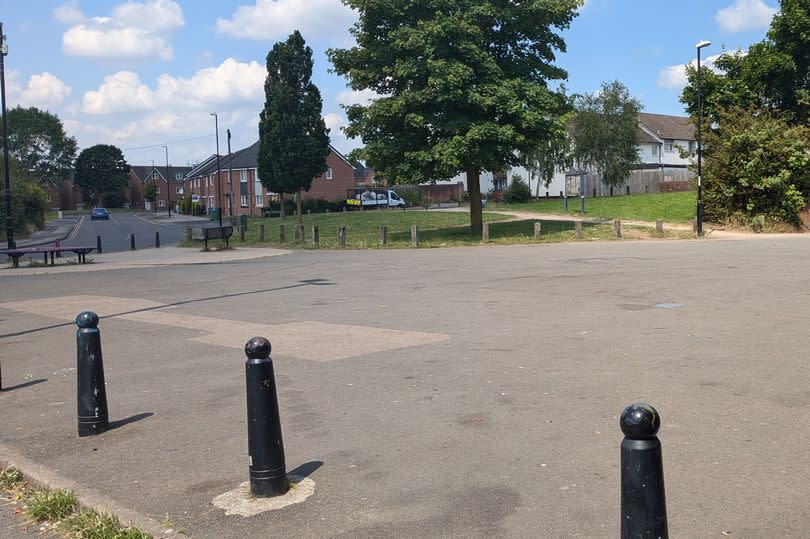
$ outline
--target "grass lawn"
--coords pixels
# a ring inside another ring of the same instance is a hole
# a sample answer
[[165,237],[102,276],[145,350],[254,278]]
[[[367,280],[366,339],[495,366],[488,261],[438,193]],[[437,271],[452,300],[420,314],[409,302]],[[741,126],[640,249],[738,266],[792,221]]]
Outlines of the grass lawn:
[[[339,248],[338,229],[342,226],[346,226],[347,248],[354,249],[382,248],[379,244],[379,228],[385,224],[388,228],[387,248],[410,248],[410,229],[412,224],[416,224],[419,230],[419,246],[425,248],[479,245],[482,237],[469,231],[469,214],[449,212],[399,211],[369,211],[357,212],[304,215],[305,240],[303,244],[294,242],[295,217],[249,220],[244,243],[239,240],[237,230],[231,240],[231,245],[261,245],[289,248]],[[490,224],[490,243],[497,244],[549,243],[575,240],[575,223],[564,221],[544,221],[538,219],[507,221],[511,217],[501,214],[486,212],[483,219]],[[613,225],[583,224],[583,240],[603,240],[614,239]],[[623,236],[628,239],[656,238],[654,230],[645,227],[632,227],[624,226]],[[320,245],[316,247],[311,238],[312,226],[319,226]],[[542,233],[539,240],[533,239],[534,222],[542,222]],[[692,237],[688,233],[669,231],[664,237],[679,238]],[[282,222],[285,226],[285,243],[279,242],[279,226]],[[259,241],[259,224],[265,224],[265,242]],[[183,242],[180,246],[199,247],[201,242]],[[209,246],[217,246],[221,242],[209,242]]]
[[[586,217],[592,217],[646,221],[654,221],[661,218],[666,222],[687,222],[695,217],[696,207],[696,192],[691,192],[667,193],[624,196],[585,198]],[[514,204],[501,204],[488,207],[492,212],[500,209],[551,214],[563,214],[563,201],[559,199],[545,199],[537,202]],[[579,197],[569,197],[569,214],[578,216],[580,203]]]

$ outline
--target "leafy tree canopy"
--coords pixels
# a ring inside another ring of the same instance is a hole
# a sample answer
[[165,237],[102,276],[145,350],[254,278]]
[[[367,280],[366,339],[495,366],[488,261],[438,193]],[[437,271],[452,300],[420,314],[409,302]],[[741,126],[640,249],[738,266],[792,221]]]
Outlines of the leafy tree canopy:
[[548,82],[567,78],[567,72],[553,64],[558,51],[565,52],[565,44],[559,32],[569,27],[583,1],[579,0],[535,1],[493,0],[416,0],[405,2],[381,2],[377,0],[342,0],[360,15],[352,30],[358,45],[347,49],[334,49],[327,51],[337,73],[348,77],[353,90],[371,90],[380,96],[368,105],[353,105],[346,107],[349,124],[345,131],[349,137],[360,137],[364,144],[363,157],[383,176],[400,183],[421,183],[450,178],[465,170],[471,205],[471,224],[474,231],[481,230],[479,170],[500,170],[522,163],[521,157],[551,138],[556,118],[567,110],[563,92],[550,90]]
[[95,203],[105,195],[119,190],[127,185],[130,167],[127,163],[120,149],[113,145],[99,144],[82,150],[76,161],[75,174],[75,183],[80,187],[84,199]]
[[573,158],[581,168],[593,170],[601,174],[603,183],[610,187],[623,185],[630,174],[640,161],[638,142],[638,114],[641,108],[641,102],[630,95],[628,89],[618,81],[602,83],[600,92],[575,96],[575,114],[569,124],[573,148]]
[[51,182],[58,186],[66,179],[72,171],[77,149],[76,140],[65,133],[62,123],[56,115],[34,107],[24,108],[19,106],[7,111],[9,157],[19,163],[21,169],[30,177],[40,184]]
[[558,118],[551,133],[550,137],[539,146],[524,156],[525,166],[530,175],[529,182],[536,176],[538,180],[536,190],[536,196],[540,196],[540,186],[542,182],[547,189],[558,170],[572,167],[571,142],[567,127],[573,115],[570,113]]
[[[806,0],[781,0],[781,10],[773,19],[766,39],[751,46],[746,54],[739,51],[723,54],[715,63],[717,73],[705,68],[701,70],[701,90],[703,101],[703,111],[709,125],[715,123],[721,110],[738,107],[779,112],[786,115],[787,119],[794,124],[806,122],[810,113],[810,3]],[[696,80],[697,68],[691,65],[687,70],[689,85],[684,89],[681,99],[690,115],[696,118],[697,112]]]
[[717,116],[716,129],[709,131],[704,138],[706,218],[710,220],[723,221],[760,216],[800,226],[800,212],[810,196],[810,128],[804,125],[791,125],[785,116],[735,107],[720,110]]
[[328,130],[322,117],[322,100],[319,90],[311,81],[313,64],[311,48],[307,46],[300,32],[296,31],[284,42],[276,43],[267,56],[267,77],[265,83],[266,102],[260,116],[259,178],[268,190],[278,193],[295,193],[301,190],[309,191],[314,178],[324,173],[328,168],[326,160],[329,150]]

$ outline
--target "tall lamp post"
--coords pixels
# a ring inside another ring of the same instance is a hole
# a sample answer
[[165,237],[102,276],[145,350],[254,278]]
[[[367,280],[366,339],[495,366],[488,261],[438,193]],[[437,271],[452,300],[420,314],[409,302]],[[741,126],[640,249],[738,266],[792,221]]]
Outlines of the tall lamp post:
[[218,129],[218,117],[216,112],[209,114],[215,118],[216,146],[216,158],[217,164],[216,187],[216,204],[218,216],[218,225],[222,227],[222,214],[220,190],[220,165],[219,152]]
[[169,166],[168,155],[168,149],[166,145],[162,145],[165,151],[166,163],[166,170],[167,192],[167,199],[168,217],[171,218],[171,182]]
[[8,47],[6,41],[6,37],[3,33],[3,24],[0,22],[0,93],[2,97],[2,116],[3,138],[4,177],[5,185],[5,202],[6,222],[7,244],[7,249],[15,249],[15,243],[13,237],[13,222],[11,205],[10,173],[9,168],[7,118],[4,67],[4,59],[8,52]]
[[696,136],[697,140],[698,179],[696,221],[697,236],[703,236],[703,217],[702,194],[702,139],[701,135],[702,119],[701,73],[701,49],[710,46],[711,42],[704,40],[696,44],[697,54],[697,76],[696,80],[697,110],[698,115]]

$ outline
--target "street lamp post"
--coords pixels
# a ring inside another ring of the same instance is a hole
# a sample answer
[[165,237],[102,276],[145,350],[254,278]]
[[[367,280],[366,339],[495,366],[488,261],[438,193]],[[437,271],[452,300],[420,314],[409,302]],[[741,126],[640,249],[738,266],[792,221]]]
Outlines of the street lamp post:
[[221,228],[222,225],[222,214],[220,190],[220,165],[219,152],[218,129],[218,117],[216,112],[209,114],[215,118],[216,146],[217,176],[216,174],[216,204],[218,216],[218,223]]
[[168,155],[168,149],[166,145],[163,145],[165,151],[166,161],[166,170],[167,192],[167,199],[168,217],[171,218],[171,182],[169,166]]
[[[226,130],[227,135],[228,157],[228,162],[229,166],[228,173],[228,178],[227,182],[231,193],[231,197],[227,197],[228,199],[229,213],[229,217],[233,226],[232,198],[233,194],[232,177],[231,147],[231,135],[230,128]],[[241,183],[240,186],[241,189]]]
[[697,112],[697,128],[696,132],[697,144],[698,178],[697,204],[696,217],[696,227],[698,237],[703,236],[703,217],[702,194],[702,139],[701,135],[702,119],[701,71],[701,49],[710,46],[711,42],[704,40],[696,44],[697,54],[697,76],[696,80]]
[[6,37],[3,33],[3,24],[0,22],[0,94],[2,97],[2,116],[3,138],[3,149],[5,194],[6,230],[7,236],[7,248],[11,249],[15,248],[15,244],[13,236],[13,222],[11,204],[10,171],[9,169],[8,138],[4,66],[4,59],[8,52]]

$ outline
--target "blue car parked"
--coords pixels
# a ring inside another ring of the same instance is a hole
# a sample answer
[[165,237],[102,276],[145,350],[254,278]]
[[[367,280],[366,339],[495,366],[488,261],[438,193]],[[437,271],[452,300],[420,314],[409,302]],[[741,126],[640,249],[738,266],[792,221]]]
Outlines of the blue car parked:
[[108,211],[104,208],[93,208],[91,212],[91,221],[99,219],[109,220],[109,215]]

